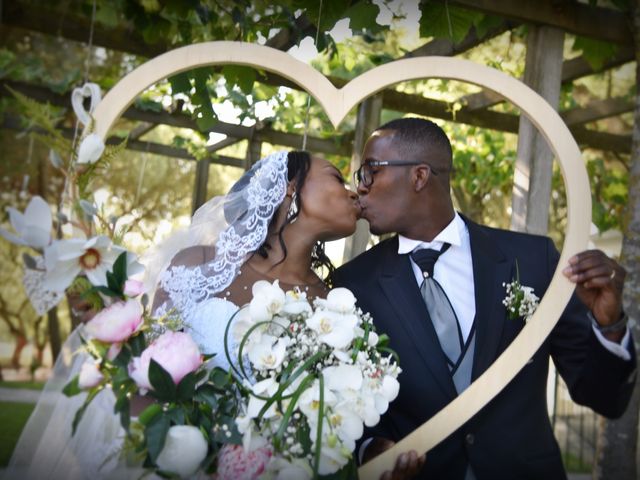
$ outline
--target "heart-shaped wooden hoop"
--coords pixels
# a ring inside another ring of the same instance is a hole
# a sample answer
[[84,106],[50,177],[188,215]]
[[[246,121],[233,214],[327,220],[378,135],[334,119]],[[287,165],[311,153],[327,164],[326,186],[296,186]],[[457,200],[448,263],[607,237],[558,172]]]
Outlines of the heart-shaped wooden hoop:
[[225,41],[196,44],[176,49],[161,55],[140,66],[115,85],[95,110],[95,131],[104,139],[114,123],[141,92],[153,84],[172,75],[201,66],[233,64],[250,66],[276,73],[305,89],[322,105],[334,126],[338,125],[352,108],[364,99],[389,86],[405,81],[429,78],[452,79],[478,85],[498,93],[519,107],[545,137],[560,164],[567,192],[567,230],[560,260],[547,292],[535,313],[519,335],[485,373],[440,412],[392,448],[358,469],[361,479],[377,478],[384,471],[392,468],[399,453],[413,449],[421,453],[428,451],[466,422],[504,388],[524,366],[542,344],[560,317],[574,289],[574,285],[562,275],[561,268],[571,256],[586,248],[591,218],[591,200],[588,179],[579,148],[559,115],[546,101],[523,83],[494,69],[464,60],[446,57],[424,57],[399,60],[377,67],[355,78],[342,88],[336,89],[327,78],[311,67],[278,50],[253,44]]

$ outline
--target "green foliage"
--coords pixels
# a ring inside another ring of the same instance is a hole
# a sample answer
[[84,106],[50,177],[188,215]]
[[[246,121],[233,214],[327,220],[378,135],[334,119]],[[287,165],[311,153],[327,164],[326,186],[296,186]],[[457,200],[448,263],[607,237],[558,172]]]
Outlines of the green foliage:
[[616,44],[582,36],[576,36],[573,46],[573,50],[577,51],[581,51],[584,58],[595,71],[600,70],[605,61],[613,57],[618,52],[618,47]]
[[623,231],[625,227],[622,223],[628,200],[628,171],[613,162],[606,162],[604,158],[600,157],[587,162],[587,168],[591,185],[592,199],[592,220],[601,232],[617,228]]
[[[420,36],[425,37],[447,38],[456,44],[462,41],[468,33],[471,28],[478,24],[484,19],[484,15],[475,11],[449,5],[447,3],[433,2],[423,2],[420,6],[422,14],[420,21]],[[486,29],[486,25],[482,28]]]

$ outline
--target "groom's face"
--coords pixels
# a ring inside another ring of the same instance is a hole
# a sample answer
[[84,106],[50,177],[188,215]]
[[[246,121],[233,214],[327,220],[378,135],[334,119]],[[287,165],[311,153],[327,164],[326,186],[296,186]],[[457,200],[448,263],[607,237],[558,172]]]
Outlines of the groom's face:
[[[366,185],[361,181],[357,187],[362,209],[362,217],[368,221],[371,232],[377,235],[386,233],[397,232],[402,233],[409,221],[410,203],[409,191],[410,187],[410,166],[381,166],[379,167],[371,167],[369,170],[372,181],[371,185]],[[398,162],[407,160],[394,143],[393,138],[394,132],[390,130],[375,131],[365,145],[362,158],[362,164],[378,161]]]

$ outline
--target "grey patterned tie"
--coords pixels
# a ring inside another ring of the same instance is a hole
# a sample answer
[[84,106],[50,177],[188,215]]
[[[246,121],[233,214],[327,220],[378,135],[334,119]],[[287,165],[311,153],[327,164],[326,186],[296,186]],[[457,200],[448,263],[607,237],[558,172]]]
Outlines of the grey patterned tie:
[[440,251],[429,249],[422,249],[411,252],[411,257],[423,272],[424,279],[421,285],[420,289],[432,322],[438,337],[442,350],[447,358],[449,366],[452,371],[457,367],[464,348],[464,343],[456,315],[446,294],[441,286],[433,276],[435,263],[441,254],[449,248],[451,244],[445,243]]

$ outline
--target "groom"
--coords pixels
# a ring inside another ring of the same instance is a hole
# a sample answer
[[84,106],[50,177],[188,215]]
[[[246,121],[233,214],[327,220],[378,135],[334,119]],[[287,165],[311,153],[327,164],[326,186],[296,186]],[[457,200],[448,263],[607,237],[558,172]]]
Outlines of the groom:
[[[428,420],[478,378],[509,345],[525,325],[522,318],[510,319],[503,304],[506,294],[504,285],[518,278],[540,298],[544,295],[560,257],[549,238],[495,229],[476,224],[454,210],[450,194],[449,178],[452,168],[452,150],[446,134],[433,122],[412,117],[389,122],[373,132],[364,149],[362,167],[355,173],[363,212],[373,234],[398,233],[336,270],[335,285],[351,288],[364,312],[370,312],[379,332],[390,335],[392,348],[400,355],[400,394],[363,446],[365,458],[386,449]],[[419,479],[489,479],[544,478],[548,480],[566,478],[558,445],[553,434],[546,403],[546,386],[550,356],[570,390],[573,399],[608,417],[619,417],[627,406],[635,379],[636,359],[621,302],[625,269],[599,251],[585,251],[572,258],[563,273],[576,284],[576,292],[548,339],[520,372],[489,404],[419,461],[413,453],[400,455],[393,478],[419,471]]]

